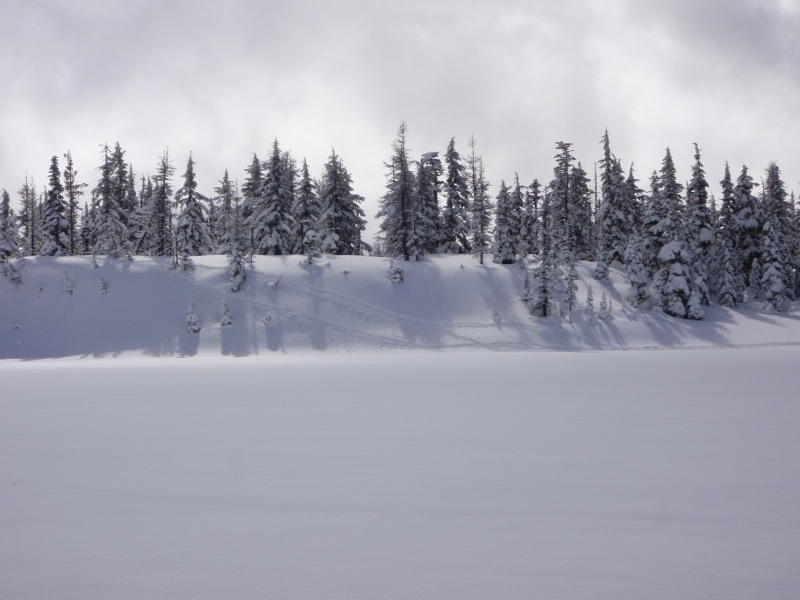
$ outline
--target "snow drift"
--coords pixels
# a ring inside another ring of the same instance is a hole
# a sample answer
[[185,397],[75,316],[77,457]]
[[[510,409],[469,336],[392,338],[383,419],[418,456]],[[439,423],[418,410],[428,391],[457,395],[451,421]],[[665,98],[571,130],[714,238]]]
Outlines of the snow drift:
[[[608,282],[593,279],[593,263],[578,263],[578,307],[569,318],[537,318],[530,315],[521,298],[525,272],[516,265],[479,264],[470,256],[430,256],[418,262],[402,263],[403,283],[389,281],[390,259],[354,256],[328,257],[311,266],[298,256],[273,257],[257,256],[247,271],[247,284],[242,292],[230,292],[225,256],[196,257],[194,273],[170,269],[170,259],[138,257],[132,261],[98,258],[96,269],[91,257],[29,258],[22,270],[23,285],[17,286],[0,277],[0,312],[3,316],[0,340],[0,358],[26,359],[130,354],[153,356],[229,355],[244,356],[276,352],[365,350],[415,348],[481,348],[493,350],[582,350],[795,344],[800,338],[800,320],[796,302],[779,315],[767,315],[753,305],[734,309],[710,306],[702,322],[674,319],[656,310],[633,309],[627,302],[627,285],[621,272],[612,269]],[[197,326],[187,328],[190,302],[196,307]],[[589,285],[593,292],[595,309],[589,312],[585,307]],[[609,303],[608,318],[599,318],[603,294]]]

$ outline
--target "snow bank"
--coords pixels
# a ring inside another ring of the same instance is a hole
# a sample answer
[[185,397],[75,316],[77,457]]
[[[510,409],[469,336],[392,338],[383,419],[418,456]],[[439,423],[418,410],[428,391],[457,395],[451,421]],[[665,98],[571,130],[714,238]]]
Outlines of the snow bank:
[[[169,259],[138,257],[131,262],[100,258],[95,269],[90,257],[30,258],[22,271],[23,284],[18,287],[0,277],[0,358],[23,359],[122,355],[173,356],[214,355],[245,356],[278,352],[370,350],[412,348],[465,348],[499,350],[582,350],[795,344],[800,340],[800,320],[796,303],[781,315],[768,315],[751,306],[735,309],[710,306],[702,323],[669,318],[660,312],[633,309],[626,301],[627,286],[621,273],[611,269],[609,282],[593,280],[593,263],[578,264],[578,302],[581,308],[569,318],[532,318],[520,299],[525,275],[517,265],[480,265],[470,256],[434,256],[418,262],[403,263],[404,281],[396,284],[389,280],[390,259],[368,257],[327,257],[311,267],[300,257],[257,257],[248,269],[246,289],[235,294],[229,290],[225,257],[195,257],[196,272],[171,271]],[[604,293],[610,301],[610,317],[602,319],[584,309],[588,284],[592,285],[596,301]],[[190,301],[194,303],[200,332],[187,331]],[[227,301],[231,324],[222,328],[223,302]]]

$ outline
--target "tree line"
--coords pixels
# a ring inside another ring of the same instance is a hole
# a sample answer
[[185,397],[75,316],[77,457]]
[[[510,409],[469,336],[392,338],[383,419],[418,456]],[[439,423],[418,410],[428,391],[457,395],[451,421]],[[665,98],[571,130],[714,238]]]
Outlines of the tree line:
[[[159,157],[154,174],[137,179],[119,144],[102,146],[98,181],[85,200],[87,184],[79,183],[70,152],[65,153],[63,171],[56,155],[51,158],[47,188],[41,194],[27,177],[17,192],[21,206],[19,216],[14,213],[6,189],[0,197],[0,262],[7,277],[18,282],[21,256],[103,255],[125,260],[137,255],[170,256],[175,267],[193,269],[192,256],[223,253],[229,257],[232,289],[237,292],[244,284],[248,256],[302,254],[310,263],[325,254],[374,254],[409,261],[431,254],[473,254],[481,265],[489,258],[499,264],[518,264],[526,272],[523,299],[533,314],[547,316],[575,307],[576,261],[594,261],[594,278],[607,279],[611,267],[623,270],[630,285],[629,300],[633,306],[659,306],[669,315],[692,319],[703,318],[703,307],[712,302],[734,307],[746,300],[761,300],[768,311],[780,311],[800,294],[800,227],[793,194],[788,194],[778,166],[771,162],[760,185],[744,165],[735,181],[726,163],[718,201],[711,193],[697,143],[690,181],[680,184],[669,148],[659,169],[651,173],[648,190],[641,188],[632,166],[626,170],[612,151],[608,131],[601,138],[602,156],[594,166],[594,181],[574,157],[571,143],[557,142],[552,180],[523,185],[516,173],[509,184],[502,180],[493,198],[474,137],[468,140],[468,155],[461,157],[452,138],[442,159],[437,151],[412,160],[405,122],[400,127],[387,163],[386,192],[380,200],[379,231],[372,245],[361,239],[367,222],[350,175],[339,156],[332,150],[319,177],[312,177],[305,159],[300,164],[274,140],[267,161],[254,154],[241,186],[231,180],[227,169],[210,196],[198,192],[192,155],[188,157],[180,188],[174,190],[175,169],[167,150]],[[393,265],[393,280],[403,270]]]

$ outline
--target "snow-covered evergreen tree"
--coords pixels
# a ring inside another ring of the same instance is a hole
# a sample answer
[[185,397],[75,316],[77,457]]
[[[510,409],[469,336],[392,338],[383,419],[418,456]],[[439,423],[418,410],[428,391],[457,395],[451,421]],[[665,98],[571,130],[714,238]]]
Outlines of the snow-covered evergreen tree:
[[124,191],[124,187],[119,185],[118,174],[115,169],[118,165],[112,156],[107,145],[102,146],[103,162],[98,168],[101,174],[100,180],[92,193],[92,204],[90,230],[91,250],[93,254],[106,255],[115,258],[123,258],[130,257],[133,251],[129,242],[127,219],[124,209],[119,203],[120,197],[120,189]]
[[475,151],[477,143],[472,135],[469,140],[470,155],[468,159],[467,171],[472,203],[470,207],[470,221],[471,225],[470,236],[473,254],[478,258],[480,264],[484,265],[484,256],[488,252],[492,242],[490,233],[491,217],[493,207],[488,193],[489,184],[486,178],[482,157],[478,156]]
[[63,270],[62,283],[63,288],[65,293],[68,297],[72,296],[74,292],[67,270]]
[[101,294],[103,294],[103,295],[108,293],[108,286],[106,281],[103,276],[100,276],[99,289]]
[[539,206],[541,202],[541,186],[538,180],[535,178],[526,191],[520,225],[520,247],[517,253],[522,257],[526,258],[532,254],[537,254],[539,250]]
[[409,165],[408,150],[406,144],[407,126],[404,121],[400,126],[396,140],[392,144],[393,155],[386,165],[388,172],[386,188],[377,217],[381,218],[380,231],[385,234],[387,250],[390,256],[409,261],[412,257],[416,258],[421,254],[420,241],[416,237],[415,219],[416,193],[415,177]]
[[220,326],[224,328],[229,326],[233,324],[232,316],[231,316],[229,307],[227,299],[223,299],[221,310],[220,319]]
[[18,221],[21,233],[21,240],[22,250],[24,255],[32,255],[39,254],[41,246],[41,213],[35,184],[32,178],[26,176],[23,184],[17,192],[21,205],[21,210]]
[[601,141],[605,155],[601,161],[601,197],[596,216],[597,228],[597,264],[595,272],[595,277],[602,280],[608,278],[608,268],[614,261],[624,264],[624,255],[630,233],[631,224],[626,212],[625,201],[625,185],[620,164],[612,154],[607,129]]
[[591,319],[595,316],[593,294],[593,290],[591,284],[587,287],[587,294],[585,308]]
[[42,216],[42,224],[43,244],[40,253],[45,256],[61,256],[68,255],[70,246],[69,233],[69,223],[67,219],[67,208],[64,201],[63,193],[64,189],[61,180],[61,174],[57,157],[53,156],[51,160],[49,175],[49,184]]
[[761,266],[763,270],[761,278],[761,290],[764,296],[764,308],[770,312],[781,311],[786,301],[793,299],[795,286],[794,273],[794,230],[786,192],[782,181],[779,167],[773,162],[768,166],[762,208],[764,217],[763,234],[761,241]]
[[692,170],[692,177],[687,188],[685,230],[684,235],[688,250],[692,257],[691,268],[695,282],[695,287],[702,304],[708,305],[710,300],[707,285],[710,268],[711,249],[713,244],[713,229],[708,202],[708,184],[701,159],[699,146],[695,143],[694,164]]
[[0,194],[0,260],[5,271],[5,265],[11,261],[19,259],[21,254],[19,234],[16,217],[10,203],[10,196],[4,188]]
[[650,280],[643,262],[643,254],[642,241],[640,235],[632,235],[629,241],[625,256],[626,278],[629,284],[628,301],[635,308],[645,305],[649,300],[649,289]]
[[597,315],[599,319],[606,319],[610,316],[609,311],[609,305],[607,296],[604,290],[599,304],[598,314]]
[[416,176],[416,183],[417,187],[415,197],[416,202],[414,223],[422,254],[436,253],[441,237],[441,225],[439,211],[439,192],[441,185],[440,178],[443,172],[443,168],[437,152],[430,152],[422,155],[418,164]]
[[500,189],[496,198],[496,203],[494,225],[494,232],[493,261],[502,264],[514,264],[516,257],[516,251],[519,245],[519,224],[518,213],[512,203],[511,195],[505,181],[501,181]]
[[592,217],[590,181],[580,162],[573,166],[570,171],[569,180],[570,201],[572,216],[571,220],[572,232],[570,236],[574,244],[574,257],[580,260],[590,260],[594,255],[594,249],[592,245]]
[[207,222],[207,207],[202,203],[208,201],[207,197],[196,191],[197,185],[194,169],[195,162],[190,152],[184,177],[184,185],[175,192],[175,201],[179,208],[175,232],[178,255],[182,257],[200,256],[212,253],[214,246]]
[[574,260],[575,244],[575,225],[576,209],[575,202],[570,185],[570,173],[574,159],[571,148],[572,144],[564,142],[557,142],[556,165],[554,169],[554,177],[549,187],[549,205],[551,216],[548,225],[557,262],[569,265]]
[[75,170],[71,152],[67,151],[64,155],[66,163],[63,173],[65,202],[66,202],[66,217],[68,222],[69,232],[69,255],[80,254],[80,237],[79,220],[80,198],[84,193],[83,190],[88,184],[77,182],[77,171]]
[[470,194],[467,179],[466,169],[462,163],[460,154],[455,150],[454,138],[452,138],[448,146],[445,156],[445,165],[446,175],[443,192],[445,199],[445,206],[442,212],[440,245],[438,252],[456,254],[466,253],[471,251],[469,236],[471,229],[470,206]]
[[196,307],[194,301],[190,300],[187,318],[186,323],[187,328],[187,332],[192,333],[198,333],[202,328],[199,322],[196,311]]
[[264,177],[259,197],[253,211],[251,219],[255,253],[269,255],[286,255],[292,253],[292,235],[294,224],[291,215],[291,205],[293,192],[285,173],[286,163],[276,139],[273,143],[273,147]]
[[574,264],[569,266],[565,280],[564,305],[569,315],[577,306],[577,284],[578,276],[576,268]]
[[396,261],[397,260],[391,259],[388,274],[388,278],[391,283],[402,283],[404,280],[404,270],[401,264]]
[[751,276],[753,261],[760,256],[762,228],[764,221],[758,200],[752,191],[756,184],[748,172],[748,168],[743,166],[734,189],[736,220],[738,236],[736,247],[741,258],[743,271],[749,288],[755,289],[760,287],[760,272],[756,278]]
[[684,229],[682,219],[681,191],[683,186],[677,182],[675,166],[668,148],[660,171],[658,195],[652,202],[660,202],[663,207],[663,216],[649,231],[652,237],[660,241],[661,245],[657,258],[659,267],[653,281],[658,300],[665,313],[679,318],[702,319],[701,292],[699,293],[695,275],[691,269],[692,256],[684,240]]
[[737,246],[738,234],[736,207],[732,181],[729,167],[726,162],[723,180],[721,181],[722,191],[721,203],[715,230],[715,249],[716,293],[719,304],[723,306],[734,307],[743,301],[745,286],[741,255]]
[[320,239],[318,231],[321,206],[314,182],[310,176],[307,163],[304,158],[297,191],[292,209],[292,213],[295,225],[294,237],[296,241],[293,253],[306,255],[309,265],[321,256],[320,247]]
[[323,170],[317,189],[319,196],[319,216],[316,227],[318,242],[322,252],[341,255],[361,255],[369,246],[362,241],[362,233],[366,228],[365,212],[360,205],[365,199],[354,192],[352,179],[341,158],[332,150]]

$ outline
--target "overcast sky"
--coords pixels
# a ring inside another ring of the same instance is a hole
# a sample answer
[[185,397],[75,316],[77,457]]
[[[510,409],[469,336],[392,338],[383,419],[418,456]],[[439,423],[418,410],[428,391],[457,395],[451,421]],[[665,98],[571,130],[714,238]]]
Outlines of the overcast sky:
[[717,196],[725,159],[736,174],[745,163],[758,178],[771,159],[779,162],[788,188],[800,191],[800,0],[501,0],[497,2],[470,0],[266,0],[7,0],[0,2],[0,134],[0,186],[15,194],[27,172],[43,189],[51,156],[71,149],[81,181],[96,185],[100,143],[119,141],[138,176],[152,171],[167,146],[176,166],[176,188],[192,150],[201,191],[209,194],[226,167],[239,181],[254,152],[266,159],[273,138],[318,175],[332,147],[343,158],[370,219],[369,236],[376,230],[374,217],[385,179],[384,164],[401,120],[407,121],[412,155],[444,149],[452,136],[465,155],[469,135],[474,133],[495,193],[502,179],[551,180],[556,140],[573,142],[576,156],[590,173],[601,154],[600,139],[607,126],[614,152],[626,166],[633,161],[644,185],[670,146],[683,181],[689,178],[694,142],[699,142],[712,190]]

